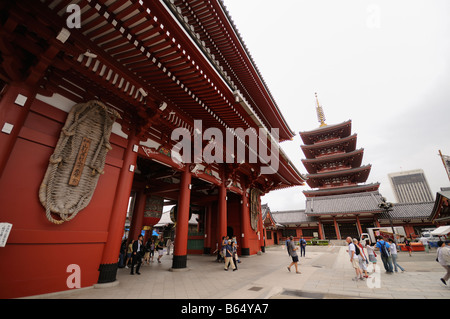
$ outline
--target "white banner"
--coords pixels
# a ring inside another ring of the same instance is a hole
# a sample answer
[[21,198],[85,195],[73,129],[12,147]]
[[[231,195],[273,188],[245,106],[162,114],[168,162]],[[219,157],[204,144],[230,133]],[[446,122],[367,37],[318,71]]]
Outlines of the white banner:
[[11,230],[12,228],[12,224],[8,223],[0,223],[0,247],[5,247],[5,246]]

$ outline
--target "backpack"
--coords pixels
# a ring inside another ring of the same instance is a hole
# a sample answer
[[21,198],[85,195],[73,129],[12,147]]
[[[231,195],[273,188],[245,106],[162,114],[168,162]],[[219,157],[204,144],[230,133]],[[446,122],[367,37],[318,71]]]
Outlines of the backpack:
[[355,248],[355,253],[356,255],[360,255],[360,247],[359,249],[358,245],[354,244]]
[[387,247],[386,246],[386,242],[382,242],[384,243],[379,245],[381,245],[380,250],[382,257],[384,257],[388,258],[390,255],[390,254]]

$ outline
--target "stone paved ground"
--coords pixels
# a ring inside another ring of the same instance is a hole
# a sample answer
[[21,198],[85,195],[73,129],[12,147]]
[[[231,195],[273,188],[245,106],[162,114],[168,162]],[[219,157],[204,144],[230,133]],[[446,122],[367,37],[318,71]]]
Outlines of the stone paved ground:
[[347,299],[387,298],[392,299],[450,299],[450,287],[442,284],[439,279],[444,274],[444,270],[435,260],[435,250],[429,253],[421,252],[414,252],[412,257],[403,251],[399,255],[398,263],[407,271],[403,273],[386,274],[380,259],[375,272],[367,281],[351,281],[355,275],[344,247],[331,247],[307,246],[306,257],[300,257],[300,274],[295,274],[294,267],[290,273],[286,268],[290,261],[284,246],[267,247],[265,253],[241,259],[238,271],[224,271],[223,264],[215,262],[215,256],[188,256],[188,269],[184,271],[170,271],[173,256],[164,255],[161,265],[155,262],[141,267],[141,275],[130,276],[128,269],[118,269],[118,282],[112,285],[102,285],[98,288],[89,287],[58,293],[36,296],[31,298],[60,299],[216,299]]

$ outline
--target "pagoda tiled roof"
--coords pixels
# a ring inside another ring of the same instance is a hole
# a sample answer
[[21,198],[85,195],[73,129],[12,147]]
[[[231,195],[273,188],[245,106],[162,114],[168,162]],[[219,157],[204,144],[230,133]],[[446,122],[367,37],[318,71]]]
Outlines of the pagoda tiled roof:
[[315,157],[314,150],[317,150],[334,146],[342,145],[347,143],[348,144],[345,148],[345,151],[348,152],[355,151],[356,147],[357,134],[356,133],[344,138],[334,139],[316,143],[311,145],[301,145],[301,148],[307,159],[311,159]]
[[317,173],[317,169],[315,168],[314,164],[325,162],[331,162],[344,159],[348,159],[348,160],[353,168],[358,167],[361,165],[362,160],[364,152],[363,148],[347,153],[339,153],[331,155],[323,156],[310,159],[302,159],[302,162],[309,174]]
[[[392,220],[404,220],[406,221],[414,219],[419,219],[430,220],[431,218],[434,205],[434,202],[424,202],[420,203],[394,203],[391,212],[390,210],[390,215]],[[379,216],[379,220],[387,220],[390,218],[384,210]]]
[[381,201],[381,194],[377,191],[372,192],[367,192],[351,194],[316,197],[308,197],[306,201],[306,209],[305,211],[308,216],[321,215],[336,215],[354,213],[370,212],[377,213],[382,212],[378,205]]
[[347,176],[353,177],[352,183],[364,183],[367,179],[370,173],[371,168],[371,164],[363,166],[349,169],[335,170],[322,173],[312,174],[307,175],[307,183],[310,187],[314,188],[316,187],[320,187],[320,180],[328,178],[337,178]]
[[293,225],[298,225],[304,223],[314,223],[318,220],[314,217],[307,216],[304,209],[302,210],[295,210],[279,211],[271,212],[273,218],[276,222],[276,223],[284,226]]
[[313,143],[313,141],[312,137],[315,136],[322,135],[337,130],[341,130],[342,128],[341,137],[345,137],[349,136],[351,133],[351,124],[352,122],[353,121],[350,120],[337,124],[323,126],[309,131],[305,131],[299,132],[299,134],[306,145],[309,145]]
[[373,183],[369,184],[357,185],[352,186],[348,186],[328,188],[313,190],[304,190],[303,193],[308,197],[320,196],[333,195],[346,194],[353,193],[357,193],[369,191],[374,191],[379,189],[380,183]]

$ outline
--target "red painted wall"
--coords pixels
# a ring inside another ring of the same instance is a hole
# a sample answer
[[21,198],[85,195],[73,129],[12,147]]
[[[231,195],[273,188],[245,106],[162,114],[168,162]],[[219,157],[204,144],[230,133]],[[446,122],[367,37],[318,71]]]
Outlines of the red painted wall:
[[90,204],[71,221],[57,226],[46,219],[44,208],[39,201],[38,191],[47,168],[49,158],[53,151],[67,115],[68,114],[40,101],[35,100],[12,151],[0,181],[0,221],[14,224],[6,246],[0,249],[0,298],[10,298],[34,295],[67,290],[66,280],[72,273],[66,271],[69,264],[76,264],[80,266],[81,287],[91,286],[98,281],[98,268],[107,236],[109,221],[119,173],[122,161],[123,150],[126,140],[114,135],[110,138],[114,150],[108,152],[104,175],[100,176],[98,184]]

